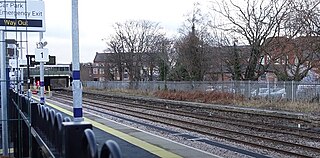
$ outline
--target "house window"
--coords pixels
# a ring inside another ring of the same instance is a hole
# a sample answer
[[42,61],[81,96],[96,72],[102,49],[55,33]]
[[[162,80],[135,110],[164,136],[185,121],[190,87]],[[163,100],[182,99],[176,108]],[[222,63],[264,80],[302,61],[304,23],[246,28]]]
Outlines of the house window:
[[93,68],[93,74],[98,74],[98,68]]
[[105,81],[105,77],[101,77],[100,76],[99,81]]
[[99,69],[99,74],[104,74],[104,69]]

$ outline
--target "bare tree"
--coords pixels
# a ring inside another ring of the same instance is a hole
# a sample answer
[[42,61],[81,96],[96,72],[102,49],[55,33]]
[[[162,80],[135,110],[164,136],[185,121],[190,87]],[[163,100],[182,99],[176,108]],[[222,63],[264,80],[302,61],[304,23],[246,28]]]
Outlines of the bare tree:
[[245,69],[243,76],[244,80],[257,80],[261,75],[265,73],[269,66],[268,64],[261,64],[264,56],[263,51],[263,46],[268,38],[273,37],[278,33],[280,26],[281,21],[287,13],[287,9],[286,5],[288,4],[287,0],[272,0],[268,1],[260,0],[246,0],[245,6],[243,7],[239,4],[235,3],[235,1],[230,0],[229,4],[225,1],[215,3],[219,5],[212,8],[214,12],[221,16],[229,22],[226,24],[219,24],[215,26],[215,27],[239,37],[239,39],[243,39],[251,48]]
[[176,40],[175,46],[176,52],[178,55],[177,63],[175,68],[176,75],[178,80],[190,80],[199,81],[204,80],[205,73],[210,69],[208,64],[211,59],[208,56],[211,50],[211,35],[208,31],[208,23],[211,23],[207,19],[206,15],[202,15],[201,11],[198,4],[196,3],[191,14],[180,30],[181,36],[180,38]]
[[266,45],[268,52],[268,57],[272,66],[275,71],[274,72],[280,80],[299,81],[303,79],[308,73],[312,69],[319,65],[320,57],[320,39],[318,31],[320,26],[319,15],[319,7],[320,1],[295,0],[291,2],[289,6],[288,5],[289,11],[285,17],[281,26],[280,33],[284,37],[273,38],[270,43]]
[[[110,41],[107,41],[109,48],[105,50],[105,53],[109,52],[113,52],[114,53],[113,60],[110,60],[114,62],[109,63],[110,67],[115,67],[116,72],[113,73],[117,73],[117,74],[122,82],[123,78],[123,77],[125,65],[123,58],[124,57],[123,52],[125,52],[124,47],[123,41],[120,40],[118,36],[114,36],[110,38]],[[115,76],[116,74],[114,74],[112,75]],[[104,40],[106,40],[105,38]]]
[[148,78],[148,74],[152,79],[153,69],[154,66],[152,62],[153,55],[152,54],[156,53],[154,48],[162,45],[159,45],[164,38],[164,34],[161,32],[161,28],[158,23],[143,20],[141,21],[127,21],[123,23],[116,23],[114,26],[115,34],[110,37],[107,42],[108,49],[113,53],[116,53],[116,64],[120,73],[125,70],[128,70],[129,78],[132,81],[137,81],[142,80]]
[[[150,61],[154,66],[155,71],[158,71],[159,75],[159,76],[158,80],[165,81],[167,80],[169,71],[172,67],[172,61],[174,57],[172,56],[171,55],[173,50],[172,45],[173,41],[167,38],[163,38],[163,39],[157,42],[160,42],[155,45],[154,44],[153,52],[157,55],[152,55],[152,57]],[[150,74],[152,74],[151,72]]]
[[243,75],[245,71],[244,66],[247,62],[248,57],[247,52],[251,51],[250,50],[248,46],[239,45],[238,40],[234,37],[226,35],[222,32],[223,33],[215,34],[216,42],[219,45],[215,47],[215,50],[218,51],[216,58],[218,59],[216,63],[218,63],[215,65],[219,65],[219,71],[221,75],[221,78],[224,79],[225,72],[226,73],[231,74],[231,78],[234,80],[243,80]]

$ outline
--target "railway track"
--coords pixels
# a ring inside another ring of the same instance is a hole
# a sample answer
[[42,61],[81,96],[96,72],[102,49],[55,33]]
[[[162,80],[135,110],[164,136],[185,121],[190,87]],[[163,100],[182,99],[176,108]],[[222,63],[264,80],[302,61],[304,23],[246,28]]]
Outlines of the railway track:
[[[172,107],[174,108],[167,107],[170,105],[160,106],[156,103],[151,104],[132,101],[124,102],[124,100],[122,99],[107,98],[103,96],[95,95],[94,98],[100,100],[104,100],[105,102],[118,104],[120,101],[122,105],[127,105],[131,107],[139,108],[149,110],[165,113],[193,118],[202,120],[207,121],[215,122],[248,128],[249,129],[253,129],[266,132],[290,135],[307,138],[314,140],[320,141],[320,137],[319,132],[314,130],[310,130],[310,128],[306,128],[287,126],[288,121],[284,121],[286,126],[279,125],[275,122],[281,122],[279,121],[273,121],[276,123],[266,123],[259,121],[252,121],[251,119],[235,118],[223,116],[223,114],[217,115],[209,112],[202,109],[204,107],[201,107],[202,111],[198,112],[194,109],[190,110],[186,110],[181,108]],[[290,123],[293,124],[302,124],[306,121],[295,118],[289,117],[284,117],[274,116],[278,119],[283,120],[288,119],[292,122],[295,120],[299,123]],[[257,118],[261,117],[262,115],[255,114]],[[272,118],[272,116],[267,116],[268,118]],[[234,112],[237,113],[239,112]]]
[[[109,97],[106,95],[100,95],[89,93],[84,93],[84,103],[88,105],[95,106],[101,109],[109,110],[120,113],[156,122],[162,123],[210,136],[246,145],[257,148],[270,150],[271,151],[294,157],[320,157],[319,140],[319,133],[309,128],[296,128],[286,124],[293,124],[300,123],[307,127],[313,126],[304,119],[295,118],[291,116],[280,116],[278,115],[273,118],[271,114],[265,115],[243,113],[244,116],[240,116],[241,112],[232,110],[228,111],[224,108],[222,113],[230,113],[234,112],[236,114],[230,114],[231,117],[222,116],[222,114],[217,114],[217,112],[212,110],[207,108],[191,106],[165,103],[161,102],[157,103],[154,101],[149,102],[145,100],[141,101],[138,99],[131,100],[126,98],[116,97]],[[65,98],[70,100],[71,96],[63,95],[63,93],[56,94],[54,95],[60,98]],[[263,119],[251,120],[253,118],[252,114],[256,117],[266,117]],[[94,111],[97,108],[85,107]],[[282,122],[282,118],[284,123],[274,124],[270,123]],[[267,121],[260,121],[265,119],[270,119]],[[175,117],[179,115],[179,119]],[[207,112],[211,110],[211,113]],[[232,117],[236,115],[238,117]],[[245,118],[250,118],[249,120]]]

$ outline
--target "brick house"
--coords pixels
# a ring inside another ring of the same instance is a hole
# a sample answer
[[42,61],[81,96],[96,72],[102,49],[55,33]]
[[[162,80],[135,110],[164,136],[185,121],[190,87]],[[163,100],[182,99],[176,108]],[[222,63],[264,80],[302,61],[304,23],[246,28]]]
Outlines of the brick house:
[[96,52],[96,55],[93,61],[92,66],[92,76],[94,81],[106,81],[111,79],[109,78],[112,78],[110,74],[110,67],[112,67],[112,61],[111,63],[112,55],[111,53],[100,53]]
[[83,81],[93,81],[94,79],[93,77],[92,66],[94,64],[90,63],[81,63],[80,66],[80,80]]
[[[311,62],[308,61],[304,64],[313,64],[312,71],[320,75],[320,57],[319,53],[309,53],[312,52],[319,52],[320,42],[314,42],[316,41],[320,41],[320,37],[299,37],[294,39],[290,39],[285,37],[275,37],[273,38],[269,38],[264,46],[265,55],[261,62],[262,65],[270,64],[265,74],[263,74],[258,80],[267,81],[278,81],[276,73],[278,71],[283,71],[287,63],[292,65],[302,59],[313,61]],[[128,53],[124,53],[119,56],[119,54],[109,53],[99,53],[97,52],[92,64],[86,64],[82,65],[81,75],[83,80],[96,81],[121,80],[129,80],[130,66],[126,62],[133,58],[132,64],[139,63],[142,69],[147,70],[154,68],[153,62],[158,58],[157,54],[137,53],[132,54]],[[205,62],[209,65],[207,73],[204,78],[205,80],[226,81],[232,80],[232,66],[226,64],[225,60],[231,59],[236,49],[241,60],[240,62],[243,73],[244,69],[250,54],[250,46],[230,46],[213,48],[212,53],[206,55],[207,60]],[[150,72],[140,72],[139,70],[140,76],[146,76],[150,74]],[[117,67],[117,61],[120,62],[121,67]],[[308,54],[312,54],[309,59]],[[139,62],[135,61],[139,59]]]
[[96,56],[95,57],[92,65],[93,77],[95,81],[121,80],[129,80],[130,78],[130,71],[134,72],[135,70],[136,74],[132,73],[131,77],[135,75],[140,76],[146,76],[139,79],[142,80],[146,80],[146,79],[151,72],[149,71],[154,68],[154,63],[156,59],[157,54],[153,53],[123,53],[119,54],[111,53],[100,53],[96,52]]
[[262,64],[268,64],[272,63],[267,72],[265,76],[270,81],[274,81],[278,80],[275,74],[279,72],[287,72],[289,75],[291,70],[297,69],[297,71],[304,72],[302,71],[312,67],[313,68],[309,70],[319,74],[320,70],[319,68],[320,64],[320,56],[319,52],[320,48],[320,37],[315,37],[309,36],[311,37],[299,37],[291,39],[284,37],[276,37],[268,39],[267,44],[265,47],[266,54],[263,59]]

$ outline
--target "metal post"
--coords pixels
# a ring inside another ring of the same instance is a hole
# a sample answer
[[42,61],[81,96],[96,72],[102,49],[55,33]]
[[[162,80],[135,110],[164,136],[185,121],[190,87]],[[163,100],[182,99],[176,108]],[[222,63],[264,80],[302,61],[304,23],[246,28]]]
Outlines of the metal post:
[[8,136],[7,117],[7,82],[8,82],[6,78],[7,61],[6,50],[6,45],[4,37],[4,31],[2,30],[0,30],[0,42],[1,62],[1,104],[2,122],[2,143],[3,155],[6,156],[8,155]]
[[251,100],[251,81],[250,80],[246,83],[248,83],[248,95]]
[[[44,62],[40,62],[40,104],[44,105],[45,104],[44,91]],[[40,41],[39,45],[39,49],[43,49],[43,44],[41,43],[43,39],[43,32],[40,32],[39,35],[39,41]]]
[[291,81],[291,88],[292,98],[292,102],[294,102],[294,91],[293,82],[295,81]]
[[82,107],[82,85],[80,79],[80,75],[79,56],[79,37],[78,18],[78,0],[72,0],[72,61],[73,77],[73,81],[72,85],[73,91],[73,121],[76,122],[80,122],[84,120],[83,118]]
[[[24,92],[24,84],[23,86],[24,82],[24,76],[23,72],[24,74],[23,67],[21,67],[20,70],[20,78],[21,76],[20,80],[21,78],[20,86],[21,94],[25,93]],[[22,63],[23,57],[23,52],[22,48],[23,50],[22,43],[22,32],[20,32],[20,54],[21,52],[20,56],[20,60]]]
[[29,100],[31,97],[32,92],[31,94],[30,81],[31,83],[30,78],[30,59],[31,61],[30,56],[27,55],[27,90],[28,88],[27,96]]
[[[267,77],[267,82],[268,94],[267,93],[268,97],[271,97],[270,96],[271,94],[270,83]],[[268,98],[268,99],[269,99],[269,98]]]
[[[23,86],[24,82],[23,79],[24,81],[24,71],[22,67],[20,69],[20,90],[21,94],[24,94],[24,84]],[[21,59],[22,61],[22,58]]]
[[14,60],[16,60],[16,64],[12,67],[14,67],[14,72],[15,76],[14,83],[15,86],[14,87],[16,92],[18,93],[19,90],[17,89],[19,88],[18,83],[18,74],[19,76],[18,71],[18,58],[17,53],[16,44],[12,44],[13,48],[12,46],[14,53]]

